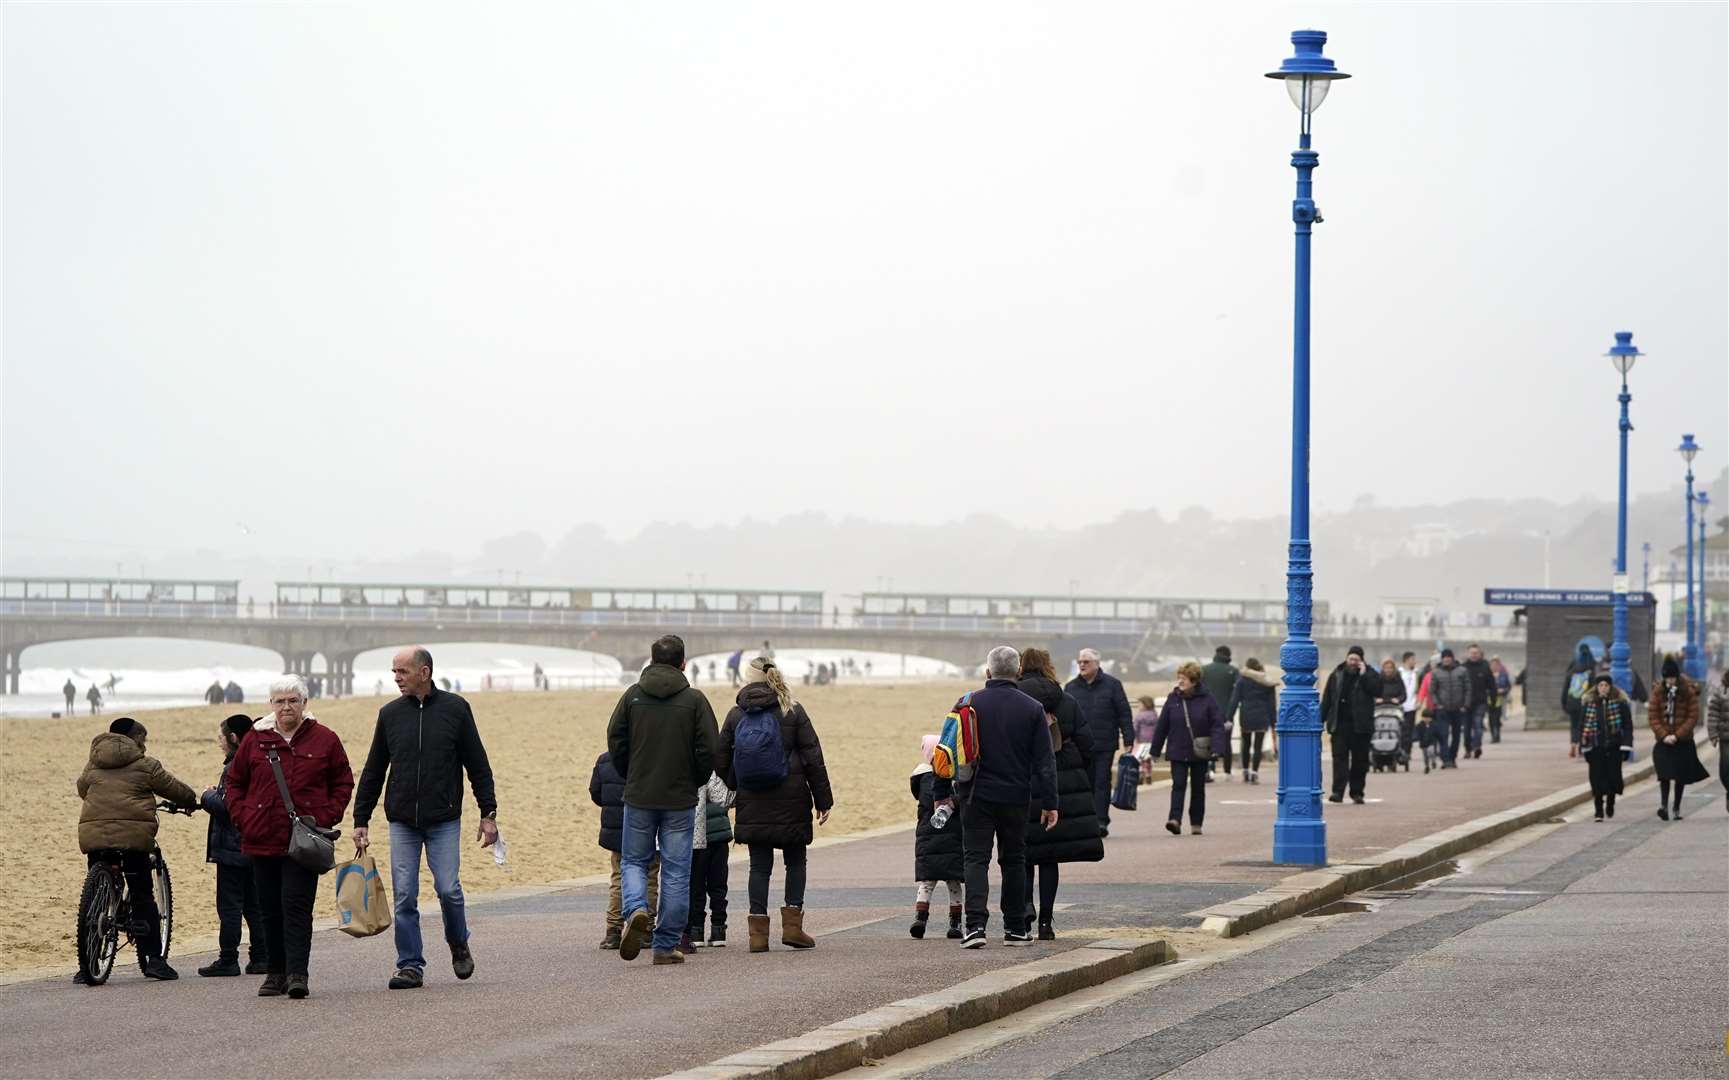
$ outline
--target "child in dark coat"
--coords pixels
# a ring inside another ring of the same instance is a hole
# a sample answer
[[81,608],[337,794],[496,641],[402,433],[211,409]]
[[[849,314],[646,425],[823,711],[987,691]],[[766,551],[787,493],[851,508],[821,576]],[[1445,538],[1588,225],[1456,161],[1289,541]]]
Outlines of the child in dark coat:
[[914,938],[923,938],[928,923],[931,897],[939,881],[947,884],[950,901],[948,939],[959,939],[962,935],[963,889],[963,856],[958,814],[951,810],[951,818],[939,829],[932,822],[937,803],[934,796],[935,776],[930,763],[939,736],[926,734],[923,738],[923,761],[912,773],[910,779],[911,793],[918,803],[915,836],[915,878],[917,885],[914,921],[909,931]]
[[[599,947],[604,950],[620,949],[623,928],[621,860],[624,807],[624,779],[612,764],[610,751],[599,754],[591,775],[589,790],[592,802],[602,809],[598,845],[611,853],[611,876],[606,917],[606,933]],[[657,903],[660,865],[657,853],[649,867],[647,883],[647,906],[650,911],[658,910]]]
[[[241,852],[239,835],[226,806],[228,768],[242,739],[252,730],[253,719],[245,713],[228,717],[218,729],[224,752],[224,767],[216,785],[203,791],[200,802],[208,817],[206,859],[217,867],[216,904],[219,921],[219,952],[217,960],[198,969],[199,976],[218,977],[269,973],[264,953],[263,914],[255,884],[250,857]],[[243,970],[238,963],[238,952],[243,921],[248,937],[248,962]]]

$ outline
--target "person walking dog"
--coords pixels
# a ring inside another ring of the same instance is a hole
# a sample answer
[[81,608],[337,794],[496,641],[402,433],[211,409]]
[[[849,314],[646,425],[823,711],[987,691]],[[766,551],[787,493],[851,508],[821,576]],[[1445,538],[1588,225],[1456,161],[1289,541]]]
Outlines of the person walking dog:
[[418,902],[422,853],[432,874],[454,975],[460,980],[471,978],[475,968],[466,921],[465,898],[459,881],[463,773],[465,769],[481,814],[477,839],[484,848],[498,842],[497,805],[491,768],[468,701],[433,684],[433,657],[424,647],[403,648],[392,660],[392,673],[401,696],[379,709],[373,737],[355,797],[354,842],[357,853],[369,847],[369,822],[382,791],[389,830],[396,962],[389,989],[414,989],[423,986],[425,965]]

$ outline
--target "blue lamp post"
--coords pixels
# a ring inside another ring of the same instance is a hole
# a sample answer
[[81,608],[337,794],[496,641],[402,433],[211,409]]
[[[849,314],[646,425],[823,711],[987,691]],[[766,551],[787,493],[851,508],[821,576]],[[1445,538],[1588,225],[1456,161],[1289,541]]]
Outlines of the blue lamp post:
[[1617,552],[1613,592],[1613,640],[1610,650],[1611,675],[1615,686],[1630,694],[1633,688],[1628,637],[1628,585],[1626,555],[1628,435],[1632,429],[1629,417],[1630,395],[1627,384],[1627,375],[1641,354],[1631,342],[1632,332],[1615,332],[1615,345],[1606,353],[1621,376],[1619,435],[1619,464]]
[[1686,602],[1685,644],[1683,651],[1683,669],[1689,678],[1696,678],[1697,658],[1697,604],[1694,586],[1694,477],[1692,463],[1700,449],[1691,433],[1686,433],[1677,451],[1687,464],[1685,501],[1686,509]]
[[1312,173],[1318,164],[1318,154],[1311,149],[1310,119],[1325,99],[1332,81],[1349,77],[1321,54],[1328,35],[1316,30],[1297,30],[1290,35],[1296,53],[1266,77],[1282,80],[1301,115],[1299,145],[1290,162],[1297,171],[1296,196],[1291,210],[1295,229],[1294,363],[1290,534],[1287,575],[1287,638],[1279,650],[1285,692],[1281,697],[1276,723],[1281,747],[1272,861],[1284,864],[1323,865],[1327,862],[1326,829],[1321,811],[1320,696],[1317,686],[1318,648],[1312,638],[1312,568],[1309,523],[1310,321],[1311,228],[1323,219],[1312,197]]
[[1707,643],[1709,605],[1706,572],[1706,539],[1709,499],[1708,491],[1700,490],[1695,497],[1698,508],[1698,596],[1696,674],[1692,677],[1702,682],[1709,678],[1709,655]]

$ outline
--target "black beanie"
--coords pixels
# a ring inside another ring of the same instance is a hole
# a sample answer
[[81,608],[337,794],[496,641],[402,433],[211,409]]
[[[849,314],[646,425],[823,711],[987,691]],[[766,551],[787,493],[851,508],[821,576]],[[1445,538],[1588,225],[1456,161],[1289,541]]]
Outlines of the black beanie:
[[1354,655],[1364,659],[1365,654],[1362,646],[1358,645],[1352,645],[1347,652],[1347,656]]
[[1216,648],[1215,659],[1227,661],[1230,661],[1232,657],[1232,651],[1228,645],[1221,645]]
[[1661,670],[1661,674],[1663,678],[1679,678],[1681,674],[1680,668],[1676,660],[1673,656],[1666,656],[1663,662]]
[[1444,648],[1440,654],[1442,658],[1456,658],[1455,654],[1451,648]]

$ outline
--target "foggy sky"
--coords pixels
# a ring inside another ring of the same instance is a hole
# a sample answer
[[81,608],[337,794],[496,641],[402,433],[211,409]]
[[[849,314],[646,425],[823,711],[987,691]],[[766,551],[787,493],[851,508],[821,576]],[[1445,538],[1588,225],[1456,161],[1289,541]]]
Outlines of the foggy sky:
[[1683,430],[1706,445],[1698,470],[1715,477],[1729,447],[1726,17],[1723,5],[654,4],[366,5],[7,5],[4,14],[4,356],[0,374],[0,538],[9,557],[156,545],[320,560],[417,549],[464,551],[518,528],[558,538],[583,521],[622,535],[653,521],[711,524],[805,511],[930,524],[985,510],[1022,525],[1078,527],[1136,508],[1267,517],[1288,504],[1292,178],[1297,112],[1265,73],[1290,53],[1289,30],[1314,24],[1350,79],[1317,112],[1314,472],[1316,508],[1434,503],[1475,496],[1614,497],[1616,379],[1603,354],[1620,328],[1651,354],[1633,370],[1635,492],[1673,485]]

